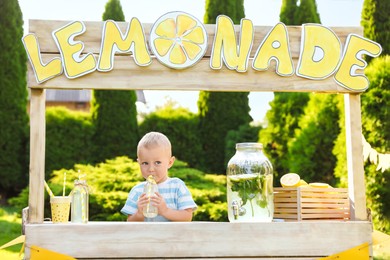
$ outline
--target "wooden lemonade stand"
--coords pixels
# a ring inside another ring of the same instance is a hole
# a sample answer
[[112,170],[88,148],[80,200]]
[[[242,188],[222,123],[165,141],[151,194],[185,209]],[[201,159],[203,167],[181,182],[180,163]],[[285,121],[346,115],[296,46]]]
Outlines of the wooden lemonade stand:
[[[115,68],[109,72],[94,72],[75,79],[70,79],[62,74],[38,85],[31,64],[28,73],[28,84],[31,91],[30,128],[30,170],[28,222],[25,226],[26,242],[26,258],[30,257],[30,247],[34,245],[77,258],[94,259],[174,258],[179,259],[221,258],[232,259],[240,258],[281,259],[315,259],[344,251],[368,242],[372,258],[372,224],[367,218],[363,162],[360,93],[340,86],[331,77],[321,80],[311,80],[296,76],[282,77],[276,74],[274,65],[268,71],[257,71],[249,67],[244,74],[229,69],[224,66],[218,70],[210,69],[210,59],[215,30],[215,25],[204,25],[207,31],[208,47],[204,56],[197,64],[187,69],[177,70],[166,67],[153,58],[153,62],[148,66],[137,66],[130,55],[115,55]],[[343,94],[345,98],[346,137],[348,165],[348,189],[350,204],[350,221],[303,221],[260,223],[197,222],[161,223],[93,222],[86,224],[55,224],[44,222],[45,112],[45,89],[91,89],[146,90],[192,90],[225,91],[292,92],[314,92]],[[52,37],[52,32],[68,23],[64,21],[29,20],[30,33],[34,33],[38,40],[42,59],[45,63],[61,55]],[[84,22],[86,31],[76,39],[85,43],[83,53],[92,52],[96,57],[100,54],[103,22]],[[301,26],[287,26],[293,64],[297,65],[300,53]],[[273,27],[254,26],[253,47],[249,57],[254,57],[257,48]],[[349,33],[362,35],[362,28],[332,28],[343,45]],[[153,24],[143,24],[146,40]],[[118,22],[121,31],[125,32],[129,23]],[[238,38],[240,31],[240,26],[233,26]],[[250,66],[253,59],[249,59]]]

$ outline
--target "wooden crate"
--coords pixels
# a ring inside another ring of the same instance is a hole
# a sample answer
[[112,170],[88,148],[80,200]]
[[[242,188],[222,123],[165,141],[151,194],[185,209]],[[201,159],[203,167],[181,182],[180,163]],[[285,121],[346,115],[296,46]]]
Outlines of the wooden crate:
[[348,193],[348,189],[342,188],[315,188],[300,187],[296,188],[274,188],[274,202],[275,208],[274,215],[274,219],[282,219],[286,221],[298,221],[321,220],[343,220],[345,221],[350,219],[350,205]]

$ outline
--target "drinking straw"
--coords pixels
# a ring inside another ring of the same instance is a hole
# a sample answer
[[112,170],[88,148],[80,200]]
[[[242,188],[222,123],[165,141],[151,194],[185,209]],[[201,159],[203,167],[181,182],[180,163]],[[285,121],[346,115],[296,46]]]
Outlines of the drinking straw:
[[46,190],[50,196],[50,197],[54,197],[54,195],[50,188],[46,182],[47,181],[44,181],[44,185],[46,189]]
[[63,196],[65,196],[65,192],[66,180],[66,172],[64,172],[64,177],[63,190]]

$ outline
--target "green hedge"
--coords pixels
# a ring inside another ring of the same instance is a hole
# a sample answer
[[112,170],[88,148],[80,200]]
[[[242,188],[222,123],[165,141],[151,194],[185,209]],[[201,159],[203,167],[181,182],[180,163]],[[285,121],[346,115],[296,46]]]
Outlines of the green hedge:
[[204,157],[202,154],[201,144],[199,140],[198,121],[197,115],[182,107],[174,108],[175,104],[170,103],[145,116],[139,127],[141,136],[151,131],[156,131],[164,133],[171,141],[173,153],[177,159],[187,162],[191,167],[198,168],[202,163]]
[[53,170],[63,168],[70,168],[76,163],[86,163],[91,161],[91,150],[92,145],[91,138],[94,130],[89,113],[73,111],[69,110],[64,107],[53,107],[46,110],[46,162],[45,166],[46,178],[50,177],[50,174]]

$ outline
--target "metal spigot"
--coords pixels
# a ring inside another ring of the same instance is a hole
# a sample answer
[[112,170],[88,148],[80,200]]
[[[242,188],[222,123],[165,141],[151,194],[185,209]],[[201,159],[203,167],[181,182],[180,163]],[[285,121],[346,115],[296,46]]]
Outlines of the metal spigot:
[[239,219],[238,218],[238,216],[242,216],[246,214],[246,209],[242,207],[240,202],[236,201],[233,201],[232,204],[233,215],[235,220]]
[[238,216],[239,212],[238,214],[239,209],[239,205],[237,201],[233,201],[232,204],[233,215],[235,220],[237,220]]

